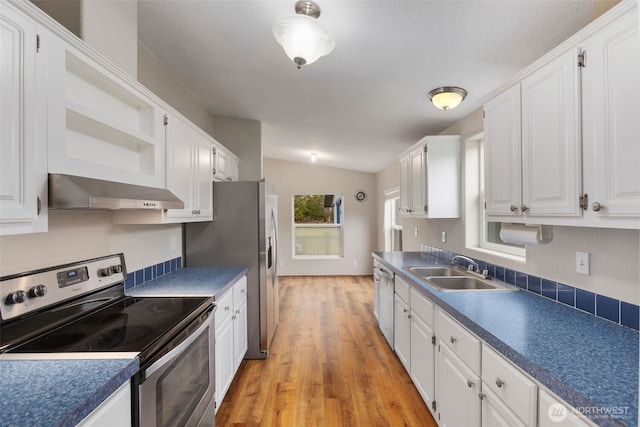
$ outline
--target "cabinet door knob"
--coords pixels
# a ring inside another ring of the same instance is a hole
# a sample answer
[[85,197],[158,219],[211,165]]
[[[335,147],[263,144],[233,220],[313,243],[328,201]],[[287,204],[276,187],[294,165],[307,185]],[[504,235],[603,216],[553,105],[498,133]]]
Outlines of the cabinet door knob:
[[230,306],[225,306],[225,311],[229,311],[230,310]]
[[516,205],[512,204],[510,207],[510,211],[512,212],[516,212],[517,210],[517,209]]
[[408,311],[408,309],[404,308],[403,311],[405,313],[409,312]]
[[594,202],[592,205],[592,210],[595,212],[599,212],[603,207],[599,202]]
[[504,385],[504,381],[503,381],[498,377],[497,376],[495,382],[497,387],[500,388]]
[[526,205],[522,204],[520,208],[520,209],[523,213],[527,211],[528,209],[528,207]]
[[481,392],[479,392],[478,395],[479,399],[482,400],[485,398],[485,394]]
[[467,384],[469,388],[473,387],[474,383],[474,382],[469,379],[467,379]]
[[453,344],[458,340],[453,336],[450,337],[450,342]]

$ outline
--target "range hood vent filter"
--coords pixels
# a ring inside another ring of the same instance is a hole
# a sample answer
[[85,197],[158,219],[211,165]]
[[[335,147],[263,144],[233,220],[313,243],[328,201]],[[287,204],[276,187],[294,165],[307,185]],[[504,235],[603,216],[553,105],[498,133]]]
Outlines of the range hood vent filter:
[[49,174],[49,208],[56,209],[118,210],[143,210],[184,209],[184,203],[169,190],[95,179],[62,174]]

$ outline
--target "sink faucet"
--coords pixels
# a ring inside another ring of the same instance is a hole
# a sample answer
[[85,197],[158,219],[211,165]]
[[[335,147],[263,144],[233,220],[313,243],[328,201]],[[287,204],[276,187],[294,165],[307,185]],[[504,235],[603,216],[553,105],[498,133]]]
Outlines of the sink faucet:
[[470,271],[474,271],[478,273],[480,273],[479,265],[473,260],[465,256],[459,255],[457,255],[452,258],[451,263],[451,264],[456,265],[455,261],[459,259],[463,260],[468,262],[468,268]]

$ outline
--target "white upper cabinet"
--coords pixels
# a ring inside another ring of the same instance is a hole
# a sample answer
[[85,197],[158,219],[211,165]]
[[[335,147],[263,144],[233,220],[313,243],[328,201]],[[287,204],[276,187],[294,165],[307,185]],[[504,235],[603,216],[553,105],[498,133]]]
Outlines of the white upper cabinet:
[[184,202],[184,209],[169,209],[162,211],[121,211],[113,213],[113,223],[165,223],[210,221],[213,217],[213,139],[207,135],[194,125],[176,116],[172,115],[167,117],[166,124],[166,149],[167,153],[166,166],[166,188],[174,194]]
[[2,106],[0,110],[0,235],[47,231],[47,220],[46,216],[47,202],[46,126],[42,116],[45,107],[38,94],[43,88],[43,78],[46,74],[38,54],[38,37],[36,24],[8,4],[3,4],[0,10],[0,51],[1,61],[0,98]]
[[520,85],[516,85],[492,99],[484,105],[484,127],[485,189],[486,211],[488,215],[518,215],[522,199],[521,146]]
[[129,84],[127,76],[83,51],[58,39],[48,54],[49,70],[48,100],[49,110],[49,172],[67,174],[154,187],[164,187],[165,133],[163,123],[164,110],[156,103],[135,87]]
[[523,80],[521,84],[522,128],[522,204],[519,209],[524,215],[539,216],[580,216],[579,200],[581,187],[581,174],[579,82],[579,69],[576,49],[572,49],[566,52]]
[[640,229],[640,169],[637,165],[640,149],[637,139],[640,134],[640,78],[640,39],[638,35],[637,2],[623,2],[523,72],[521,81],[495,96],[484,105],[485,159],[485,191],[486,213],[493,221],[532,222],[542,224]]
[[456,218],[460,216],[460,136],[426,136],[400,157],[400,169],[401,173],[400,182],[401,200],[400,213],[414,215],[429,218]]
[[485,189],[487,215],[528,216],[580,216],[579,200],[581,184],[580,175],[579,104],[577,55],[572,51],[568,51],[485,104],[484,109],[485,155]]
[[640,41],[638,31],[638,21],[634,13],[628,13],[590,38],[584,45],[587,56],[586,65],[583,71],[583,98],[585,169],[585,191],[589,196],[588,215],[596,221],[628,217],[640,218],[640,169],[638,163],[640,156],[640,144],[638,140],[640,133]]

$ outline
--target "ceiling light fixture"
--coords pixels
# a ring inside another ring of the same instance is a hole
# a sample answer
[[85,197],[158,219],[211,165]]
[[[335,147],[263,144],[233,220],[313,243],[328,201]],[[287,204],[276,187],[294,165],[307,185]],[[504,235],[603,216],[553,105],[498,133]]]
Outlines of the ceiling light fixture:
[[316,163],[315,162],[317,161],[318,154],[314,152],[312,152],[311,154],[310,152],[311,162],[312,162]]
[[467,95],[467,91],[459,87],[441,87],[431,90],[428,95],[432,103],[438,108],[444,110],[452,109],[459,105],[464,100]]
[[307,64],[311,64],[321,57],[330,53],[335,48],[335,37],[317,20],[321,12],[320,8],[315,2],[307,0],[299,0],[295,5],[295,15],[288,15],[278,20],[273,27],[273,34],[275,39],[283,48],[288,57],[296,64],[298,69]]

